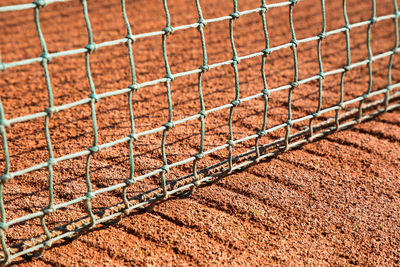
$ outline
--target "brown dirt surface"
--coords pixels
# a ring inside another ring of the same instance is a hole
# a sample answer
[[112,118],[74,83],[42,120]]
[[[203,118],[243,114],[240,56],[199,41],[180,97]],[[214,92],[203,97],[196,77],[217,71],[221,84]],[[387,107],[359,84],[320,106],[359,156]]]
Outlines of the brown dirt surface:
[[[397,109],[295,149],[264,160],[255,165],[222,178],[211,185],[198,188],[187,198],[171,197],[145,212],[135,212],[110,225],[97,225],[76,239],[57,242],[38,259],[14,259],[20,266],[179,265],[400,265],[400,111]],[[49,100],[43,68],[39,62],[7,69],[0,73],[0,95],[6,120],[45,111]],[[81,2],[75,1],[50,4],[40,10],[40,24],[49,53],[81,48],[87,46],[88,39]],[[37,57],[43,53],[34,21],[34,12],[29,10],[0,13],[0,45],[1,61],[6,63]],[[88,149],[94,141],[90,105],[84,104],[55,113],[50,118],[50,135],[55,158]],[[2,187],[7,221],[43,210],[48,204],[48,169],[44,168],[13,178]],[[45,117],[19,123],[6,127],[11,173],[46,161],[49,157],[45,136]],[[90,94],[85,65],[85,53],[53,58],[49,63],[49,72],[56,106],[88,98]],[[98,48],[90,57],[91,70],[97,94],[128,88],[132,81],[127,46],[120,44]],[[129,136],[131,130],[127,93],[100,99],[96,106],[99,145]],[[122,182],[129,177],[129,149],[126,142],[102,150],[93,157],[89,170],[94,191]],[[160,83],[139,89],[132,101],[137,134],[160,126],[168,121],[168,102],[166,85]],[[200,34],[196,28],[176,31],[167,37],[168,60],[173,74],[196,69],[203,64]],[[125,38],[126,32],[119,0],[105,1],[89,1],[88,6],[95,44]],[[64,203],[85,195],[87,191],[85,178],[86,156],[59,162],[54,167],[54,204]],[[135,40],[133,50],[138,84],[165,77],[166,72],[163,59],[161,35]],[[202,84],[206,110],[230,103],[235,97],[235,78],[232,66],[227,64],[205,72]],[[200,122],[196,119],[177,125],[167,133],[166,153],[169,165],[197,154],[200,144]],[[200,112],[198,73],[174,79],[171,83],[174,122]],[[264,50],[265,44],[261,17],[257,12],[239,17],[233,24],[235,45],[239,57]],[[127,1],[127,12],[134,34],[160,31],[166,26],[162,1]],[[137,138],[134,142],[135,176],[143,175],[162,167],[161,149],[162,131]],[[236,106],[233,117],[234,140],[258,133],[263,123],[264,98],[258,97]],[[322,28],[321,4],[319,0],[303,0],[294,6],[293,19],[297,40],[317,36]],[[229,37],[229,20],[207,23],[205,35],[209,65],[233,59]],[[272,52],[267,58],[265,72],[269,89],[287,85],[294,80],[293,52],[289,47]],[[224,145],[229,138],[229,108],[208,114],[205,120],[205,151]],[[243,60],[238,63],[241,99],[259,93],[264,87],[260,71],[261,56]],[[318,109],[318,78],[294,88],[292,98],[293,120],[308,115]],[[271,47],[289,43],[291,39],[288,6],[268,9],[266,16]],[[346,64],[346,37],[342,32],[324,38],[321,49],[324,72],[341,68]],[[395,42],[393,19],[376,22],[371,29],[371,48],[374,55],[393,50]],[[299,81],[319,74],[317,40],[298,44]],[[368,65],[362,65],[345,74],[344,101],[363,95],[369,86]],[[198,14],[194,0],[169,0],[172,27],[198,22]],[[283,123],[288,119],[288,89],[269,95],[267,129]],[[12,226],[4,232],[9,246],[44,233],[38,217]],[[48,229],[82,218],[88,214],[83,201],[45,216]],[[350,31],[352,64],[369,58],[366,42],[368,24]],[[322,109],[338,105],[340,93],[340,73],[325,77],[323,81]],[[200,0],[205,19],[226,16],[233,12],[232,0]],[[351,24],[370,19],[372,1],[348,0],[347,10]],[[388,56],[373,61],[372,93],[388,85]],[[344,26],[341,1],[326,1],[327,32]],[[121,203],[122,189],[98,195],[91,201],[94,211]],[[160,175],[154,175],[129,187],[127,196],[132,197],[160,185]],[[199,170],[227,159],[229,150],[221,149],[199,160]],[[169,171],[166,175],[169,182],[192,173],[192,161]],[[377,0],[377,16],[394,14],[393,0]],[[284,127],[259,139],[263,145],[285,136]],[[400,56],[393,57],[392,84],[400,83]],[[254,139],[236,145],[233,149],[234,157],[254,147]],[[239,11],[260,8],[260,1],[238,0]],[[308,120],[292,125],[291,133],[299,132],[309,124]],[[315,119],[315,124],[336,115],[333,110]],[[25,3],[26,1],[2,0],[0,6]],[[5,170],[5,156],[1,145],[0,170]],[[366,100],[365,104],[384,98],[382,93]],[[345,107],[344,112],[358,107],[358,102]],[[267,0],[267,4],[283,2]]]

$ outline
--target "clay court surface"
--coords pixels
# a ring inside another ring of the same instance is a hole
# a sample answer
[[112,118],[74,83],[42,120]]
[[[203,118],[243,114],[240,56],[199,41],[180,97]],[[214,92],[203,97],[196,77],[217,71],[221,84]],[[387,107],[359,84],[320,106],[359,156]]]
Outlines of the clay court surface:
[[[334,264],[341,265],[400,265],[400,110],[394,110],[345,130],[268,159],[246,169],[227,176],[211,185],[196,189],[189,198],[172,197],[146,212],[134,212],[111,225],[99,225],[73,240],[58,242],[40,258],[31,260],[19,258],[14,262],[25,266],[114,265],[217,265],[221,264],[262,265]],[[8,69],[0,73],[1,98],[6,120],[44,111],[48,104],[48,95],[43,68],[38,63]],[[88,40],[81,1],[51,4],[40,10],[40,24],[50,53],[86,47]],[[40,56],[42,52],[32,10],[0,13],[0,49],[2,62],[11,62]],[[93,144],[93,132],[90,107],[87,103],[53,114],[50,119],[50,131],[54,156],[59,157],[86,149]],[[8,221],[41,210],[48,205],[48,169],[44,168],[15,178],[4,185],[4,202]],[[11,171],[21,170],[46,161],[49,157],[45,138],[44,117],[22,123],[16,123],[7,128],[8,145]],[[53,58],[48,64],[56,106],[87,98],[90,94],[85,65],[85,53],[70,56]],[[92,76],[98,94],[128,87],[132,83],[127,46],[122,44],[100,48],[90,55]],[[160,83],[140,89],[133,94],[133,109],[137,133],[161,126],[168,121],[167,87]],[[90,174],[94,190],[123,182],[130,174],[128,142],[101,150],[91,161]],[[103,98],[96,105],[99,145],[128,136],[131,132],[127,94]],[[167,38],[168,60],[173,74],[196,69],[203,64],[199,30],[193,28],[175,32]],[[124,38],[126,33],[119,0],[107,1],[87,1],[95,43]],[[54,168],[54,184],[55,204],[66,202],[86,194],[85,172],[86,156],[59,162]],[[133,50],[138,84],[165,77],[161,35],[135,40]],[[202,83],[206,110],[230,103],[235,97],[234,73],[231,64],[206,71]],[[188,158],[199,152],[200,136],[200,122],[195,118],[168,131],[166,152],[169,164]],[[165,15],[161,1],[127,1],[127,12],[134,34],[159,31],[165,27]],[[174,121],[199,113],[198,74],[175,78],[171,84]],[[261,51],[266,46],[259,13],[240,16],[234,23],[234,37],[238,55],[242,56]],[[264,99],[259,97],[235,107],[233,122],[234,139],[238,139],[258,132],[263,123]],[[140,137],[134,144],[135,176],[143,175],[162,166],[161,151],[161,132]],[[294,6],[293,17],[297,40],[316,36],[322,29],[321,3],[317,0],[303,0]],[[229,20],[207,24],[205,35],[209,65],[233,59],[229,37]],[[274,52],[267,58],[265,71],[269,89],[292,83],[294,72],[292,49],[286,48]],[[263,88],[260,56],[239,62],[240,98],[260,93]],[[228,124],[229,108],[208,115],[205,119],[205,151],[224,144],[229,138]],[[346,63],[346,41],[344,32],[327,37],[321,44],[324,71],[342,68]],[[318,102],[318,79],[296,87],[292,97],[293,118],[299,118],[316,111]],[[291,41],[287,6],[268,10],[266,16],[271,48]],[[395,43],[394,22],[390,19],[373,24],[371,32],[371,49],[375,55],[391,50]],[[316,40],[298,45],[299,80],[314,76],[319,72]],[[172,27],[198,22],[198,16],[194,0],[168,0]],[[345,73],[344,101],[362,95],[368,88],[368,67],[364,65]],[[288,116],[288,91],[284,90],[270,95],[267,128],[284,123]],[[37,218],[14,226],[6,231],[7,244],[12,245],[44,233]],[[88,215],[84,203],[78,203],[48,215],[46,220],[50,229]],[[350,30],[353,63],[368,59],[366,40],[367,25]],[[340,73],[323,79],[322,109],[335,105],[339,102]],[[227,16],[233,12],[232,1],[200,1],[205,19]],[[371,18],[371,1],[348,0],[348,11],[351,24]],[[326,1],[327,31],[343,27],[344,23],[341,1]],[[372,91],[387,87],[388,57],[374,61]],[[121,203],[122,189],[99,195],[91,201],[95,211]],[[160,176],[156,175],[131,186],[127,194],[131,197],[160,185]],[[228,150],[224,148],[198,161],[200,169],[227,159]],[[171,181],[192,172],[192,162],[169,171],[166,178]],[[392,0],[377,1],[377,16],[394,14]],[[393,59],[392,84],[400,82],[400,59],[397,54]],[[239,11],[259,8],[260,1],[238,0]],[[283,127],[259,140],[265,144],[285,136]],[[254,146],[254,140],[236,145],[233,149],[235,156]],[[308,126],[308,120],[292,126],[292,134]],[[320,123],[336,114],[332,111],[316,119]],[[0,6],[27,2],[6,0]],[[0,168],[4,170],[4,154],[0,153]],[[369,99],[366,103],[384,98],[382,94]],[[358,108],[358,103],[345,108]]]

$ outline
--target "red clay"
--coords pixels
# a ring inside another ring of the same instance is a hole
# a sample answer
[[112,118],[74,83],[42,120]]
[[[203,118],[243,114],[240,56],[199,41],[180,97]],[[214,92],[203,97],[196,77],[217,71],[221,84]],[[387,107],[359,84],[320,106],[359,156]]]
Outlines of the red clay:
[[[398,246],[400,242],[400,113],[398,109],[343,132],[339,132],[226,177],[214,185],[198,189],[188,198],[172,198],[155,206],[153,211],[126,216],[118,223],[106,227],[100,226],[70,242],[57,243],[40,258],[32,260],[17,259],[17,263],[28,266],[101,265],[181,265],[236,264],[267,265],[271,264],[356,265],[398,265],[400,258]],[[43,69],[37,63],[9,69],[0,74],[1,99],[7,119],[43,111],[49,105]],[[40,21],[49,51],[54,52],[86,47],[87,35],[80,1],[51,4],[40,10]],[[40,56],[42,53],[31,10],[2,13],[0,20],[0,49],[3,63]],[[87,149],[93,142],[93,132],[89,105],[83,105],[54,114],[50,121],[51,136],[55,157]],[[44,169],[15,178],[4,186],[7,221],[44,209],[48,202],[48,171]],[[43,118],[13,125],[6,130],[13,172],[48,160]],[[84,53],[72,56],[51,59],[49,66],[56,106],[87,98],[90,92],[85,71]],[[98,49],[91,57],[91,66],[97,94],[127,87],[131,83],[128,53],[125,44]],[[127,136],[130,132],[128,98],[126,94],[100,100],[96,105],[100,145]],[[165,85],[160,84],[143,88],[133,96],[136,131],[140,132],[160,126],[168,120],[168,108]],[[100,151],[91,163],[90,173],[94,190],[124,181],[129,175],[129,155],[126,143]],[[172,74],[195,69],[203,64],[199,32],[195,28],[176,32],[167,38],[167,52]],[[118,0],[110,1],[88,1],[89,13],[96,43],[123,38],[126,34]],[[54,169],[54,188],[56,205],[86,194],[85,171],[86,157],[58,163]],[[133,46],[138,83],[165,77],[160,36],[137,40]],[[204,75],[203,90],[207,110],[228,103],[234,99],[234,74],[231,66],[227,65],[209,71]],[[200,123],[196,120],[178,126],[167,133],[167,157],[169,163],[180,161],[198,152],[200,141]],[[166,24],[161,0],[155,3],[127,0],[127,11],[135,34],[161,30]],[[265,47],[260,15],[242,15],[234,24],[234,35],[239,57],[260,51]],[[171,83],[175,121],[200,112],[196,74],[176,79]],[[134,144],[135,158],[135,177],[161,167],[161,132],[138,139]],[[239,139],[259,131],[262,124],[264,99],[258,98],[234,108],[234,138]],[[297,4],[294,9],[294,23],[297,39],[316,36],[323,26],[319,0],[306,0]],[[205,32],[209,64],[232,59],[228,21],[207,24]],[[273,88],[290,83],[293,79],[292,49],[287,48],[271,53],[267,60],[266,69],[268,87]],[[205,151],[223,144],[228,140],[229,108],[206,116]],[[241,61],[239,65],[240,98],[259,93],[263,88],[260,70],[261,57]],[[271,48],[291,41],[287,7],[268,9],[267,20]],[[327,37],[322,46],[324,72],[343,67],[346,61],[345,35],[341,33]],[[302,84],[293,93],[293,118],[299,118],[316,110],[318,101],[318,81]],[[372,49],[374,55],[391,50],[395,43],[393,20],[377,22],[372,28]],[[318,74],[317,40],[298,46],[299,80]],[[172,26],[194,23],[198,18],[194,0],[170,0],[169,4]],[[346,73],[344,99],[348,100],[363,94],[368,86],[368,66],[363,66]],[[269,99],[268,128],[287,121],[287,90],[271,94]],[[5,234],[9,245],[43,233],[39,220],[34,219],[10,228]],[[85,206],[81,203],[53,213],[47,219],[50,228],[87,215]],[[367,59],[366,26],[351,30],[352,63]],[[323,109],[335,105],[339,102],[340,74],[326,77],[323,83]],[[229,15],[233,10],[232,1],[200,1],[206,19]],[[367,1],[347,1],[351,24],[371,18],[371,3]],[[340,1],[327,1],[327,31],[343,27],[344,23]],[[374,61],[373,91],[387,87],[388,57]],[[95,210],[121,202],[121,189],[95,198],[92,202]],[[159,175],[133,185],[129,191],[129,197],[159,185]],[[213,153],[200,161],[200,169],[227,158],[227,149]],[[394,13],[392,0],[377,1],[377,16]],[[166,174],[169,181],[191,172],[191,164],[187,164]],[[399,56],[395,55],[393,63],[393,84],[400,82]],[[239,0],[239,11],[260,7],[260,2]],[[284,136],[284,129],[261,138],[260,143],[265,144]],[[255,145],[253,141],[235,146],[233,154],[238,155]],[[309,121],[294,125],[292,132],[300,131]],[[4,169],[4,155],[0,152],[0,167]],[[2,7],[19,1],[2,1]],[[333,111],[318,120],[334,116]],[[380,95],[370,101],[384,97]]]

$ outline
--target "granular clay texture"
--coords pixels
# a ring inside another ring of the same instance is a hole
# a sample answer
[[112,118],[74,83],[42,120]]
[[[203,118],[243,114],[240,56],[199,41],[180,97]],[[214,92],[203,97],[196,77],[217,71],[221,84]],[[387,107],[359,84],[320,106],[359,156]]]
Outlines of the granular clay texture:
[[[231,264],[270,265],[274,264],[351,265],[400,265],[400,110],[393,110],[341,132],[334,133],[294,150],[279,154],[241,171],[228,175],[211,185],[195,189],[187,199],[173,196],[145,212],[135,212],[110,225],[97,225],[76,239],[57,242],[38,259],[19,258],[14,261],[22,266],[177,265],[209,265]],[[7,69],[0,73],[1,102],[6,120],[44,111],[48,107],[49,98],[43,69],[39,62]],[[49,53],[82,48],[89,43],[81,2],[75,1],[50,4],[40,10],[40,23]],[[37,57],[43,53],[34,20],[32,9],[0,13],[0,43],[1,61],[6,63]],[[84,104],[55,113],[49,120],[50,135],[55,158],[85,150],[92,146],[94,138],[90,105]],[[5,184],[3,191],[7,221],[42,210],[49,204],[48,169],[44,168],[15,178]],[[49,155],[45,135],[45,117],[6,127],[11,173],[48,161]],[[84,52],[76,55],[52,58],[48,65],[55,107],[88,98],[91,93],[86,73]],[[132,83],[127,45],[100,47],[90,55],[91,72],[97,95],[127,87]],[[134,92],[132,101],[136,134],[159,127],[168,122],[168,99],[165,83],[157,83]],[[95,104],[98,128],[98,144],[105,144],[128,136],[131,132],[128,101],[128,93],[101,99]],[[129,145],[125,142],[102,150],[93,157],[89,168],[93,191],[120,183],[129,177]],[[199,31],[195,28],[175,31],[166,38],[167,54],[172,75],[197,69],[204,63]],[[95,44],[120,39],[127,35],[119,1],[88,1],[88,9]],[[86,156],[63,161],[54,166],[54,204],[64,203],[87,194],[85,175]],[[132,45],[138,84],[166,77],[161,34],[152,37],[137,39]],[[231,103],[235,98],[235,74],[230,63],[205,72],[202,81],[205,110]],[[199,120],[195,119],[176,126],[167,133],[166,155],[169,165],[199,153],[201,126]],[[243,14],[233,22],[234,43],[239,57],[262,51],[266,47],[261,16],[257,13]],[[198,77],[196,73],[174,79],[171,83],[171,95],[174,121],[200,113]],[[161,31],[166,24],[162,1],[127,1],[126,7],[133,34]],[[138,138],[133,144],[135,176],[143,175],[163,166],[161,146],[162,131]],[[257,133],[262,128],[264,113],[264,98],[260,96],[235,107],[233,115],[233,131],[235,140]],[[297,40],[317,36],[322,30],[321,0],[304,0],[293,6],[293,23]],[[233,58],[229,32],[229,20],[208,23],[204,29],[209,66]],[[293,51],[288,47],[273,52],[266,58],[265,75],[270,89],[290,84],[294,79]],[[226,144],[229,139],[229,107],[209,114],[205,119],[204,151]],[[289,21],[289,6],[269,8],[266,14],[270,48],[289,43],[292,39]],[[240,99],[262,92],[261,56],[241,60],[238,64]],[[315,79],[294,88],[292,98],[292,118],[300,118],[318,110],[319,80]],[[346,35],[341,31],[322,40],[321,53],[324,73],[346,66]],[[320,72],[318,61],[318,40],[300,43],[297,48],[299,81],[314,76]],[[374,23],[371,29],[371,52],[376,55],[392,50],[395,44],[393,18]],[[347,72],[344,81],[344,101],[363,95],[369,86],[369,69],[366,64]],[[172,27],[198,22],[198,14],[194,0],[169,0],[168,4]],[[288,120],[288,89],[269,95],[267,129],[283,123]],[[12,245],[42,234],[40,218],[15,225],[6,231],[7,244]],[[46,219],[50,229],[87,216],[86,206],[81,202],[49,214]],[[368,59],[367,34],[368,24],[350,30],[351,61],[355,63]],[[324,77],[322,91],[322,109],[337,105],[340,99],[340,73]],[[350,24],[370,20],[372,13],[372,1],[349,0],[346,6]],[[233,12],[232,1],[201,0],[204,19],[227,16]],[[389,56],[373,61],[372,92],[388,87]],[[345,26],[341,1],[326,1],[326,32]],[[122,202],[122,189],[97,195],[92,201],[94,212]],[[127,196],[132,197],[160,185],[160,175],[154,175],[129,187]],[[209,154],[198,162],[199,170],[228,158],[228,148]],[[170,170],[166,175],[168,182],[192,173],[192,162]],[[394,13],[393,0],[376,1],[377,17]],[[260,138],[261,144],[267,144],[285,136],[285,127]],[[400,57],[395,55],[392,64],[392,85],[400,82]],[[255,145],[253,139],[233,146],[233,156],[240,155]],[[238,0],[238,11],[260,8],[261,1]],[[307,120],[293,125],[291,133],[296,133],[309,125]],[[316,124],[336,115],[333,110],[315,119]],[[384,98],[383,93],[366,100],[365,104]],[[21,1],[3,0],[1,6],[21,3]],[[0,152],[0,169],[5,167],[4,154]],[[344,112],[358,107],[358,102],[346,107]],[[266,1],[271,4],[283,1]]]

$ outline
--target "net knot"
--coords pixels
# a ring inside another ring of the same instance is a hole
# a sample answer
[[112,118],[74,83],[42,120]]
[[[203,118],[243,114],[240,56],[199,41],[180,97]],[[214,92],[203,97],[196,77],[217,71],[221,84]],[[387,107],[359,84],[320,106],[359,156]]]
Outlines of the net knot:
[[136,140],[138,140],[138,136],[136,134],[132,133],[131,134],[130,133],[128,137],[130,138],[130,140],[138,141]]
[[132,179],[125,179],[124,181],[127,186],[128,186],[132,185],[136,183],[136,180]]
[[207,112],[203,110],[202,109],[199,113],[200,116],[204,118],[207,116]]
[[49,167],[54,166],[58,163],[57,162],[54,158],[50,158],[47,162]]
[[92,53],[96,51],[97,50],[97,46],[95,43],[92,43],[88,44],[85,48],[85,50],[86,48],[88,53]]
[[200,31],[201,30],[205,27],[207,26],[207,22],[203,19],[205,18],[200,18],[197,23],[198,23],[197,29]]
[[173,27],[169,26],[166,27],[161,30],[165,33],[163,34],[167,36],[173,33],[174,31]]
[[160,167],[160,168],[163,173],[168,172],[169,172],[170,168],[169,169],[168,165],[164,165]]
[[85,195],[87,200],[89,200],[89,201],[95,198],[96,194],[93,192],[87,192],[89,193],[85,193],[87,194]]
[[202,70],[200,71],[204,73],[205,72],[209,71],[209,69],[210,69],[208,65],[202,65],[202,67],[201,65],[199,69]]
[[8,230],[8,225],[5,223],[0,223],[0,229],[4,231]]
[[234,141],[233,140],[229,140],[226,142],[229,146],[230,147],[234,147],[235,145]]
[[296,39],[293,39],[289,42],[293,45],[291,47],[292,49],[297,47],[299,43],[298,42]]
[[268,97],[269,95],[270,97],[270,91],[267,89],[263,89],[261,92],[263,95]]
[[232,65],[237,64],[241,63],[240,62],[240,59],[235,55],[232,59],[233,63],[232,61]]
[[46,0],[36,0],[38,1],[34,1],[33,4],[35,4],[37,8],[42,8],[46,7],[48,3],[47,2]]
[[369,62],[368,61],[367,65],[371,64],[375,62],[375,59],[371,56],[368,58]]
[[348,65],[343,67],[345,73],[346,72],[351,70],[351,66]]
[[42,211],[45,215],[49,215],[50,213],[54,212],[54,209],[52,208],[48,208],[48,207],[42,210]]
[[271,54],[272,52],[272,50],[268,48],[266,48],[262,50],[263,56],[267,56]]
[[139,91],[140,87],[141,86],[137,83],[135,83],[128,86],[128,87],[132,92],[136,92]]
[[291,89],[297,88],[299,85],[300,84],[296,81],[294,81],[290,83]]
[[196,180],[192,182],[193,186],[198,187],[201,185],[201,182],[197,180]]
[[318,75],[320,78],[321,79],[325,79],[326,76],[325,75],[323,72],[319,72],[321,73],[318,73]]
[[171,121],[169,122],[168,122],[163,125],[166,129],[167,130],[169,130],[175,127],[175,123]]
[[240,17],[240,13],[238,12],[234,12],[229,15],[230,17],[231,15],[232,20],[239,19]]
[[327,38],[327,34],[324,32],[318,34],[319,39],[322,39],[320,40]]
[[292,119],[291,121],[290,119],[286,121],[287,126],[293,126],[293,124]]
[[44,242],[43,245],[45,249],[49,249],[52,245],[52,241],[47,240],[47,241]]
[[50,117],[57,112],[57,109],[54,107],[49,107],[45,109],[45,111],[49,117]]
[[100,150],[101,150],[99,146],[95,145],[97,146],[92,146],[87,149],[90,151],[91,155],[92,154],[100,152]]
[[368,93],[364,93],[362,96],[362,97],[364,100],[370,97],[370,94]]
[[168,81],[174,81],[174,76],[172,74],[168,73],[165,77],[167,80]]
[[343,110],[345,106],[344,105],[343,103],[339,103],[337,106],[339,107],[339,109]]
[[9,173],[5,174],[3,174],[0,178],[0,183],[3,184],[7,183],[7,182],[13,178],[13,176]]
[[51,56],[46,52],[44,52],[41,56],[42,60],[41,61],[42,67],[43,65],[43,64],[51,61]]
[[95,93],[94,92],[90,94],[89,98],[96,103],[99,102],[100,99],[99,96]]
[[236,99],[232,101],[231,100],[231,104],[235,107],[241,104],[241,100],[240,99]]
[[371,17],[370,20],[370,24],[372,25],[376,23],[377,22],[377,18],[374,16],[375,17]]
[[2,126],[6,128],[10,126],[10,123],[9,125],[8,121],[3,118],[1,118],[0,121],[0,126]]
[[6,65],[4,63],[0,62],[0,70],[1,72],[5,70],[6,69]]
[[350,31],[352,28],[350,24],[347,24],[343,27],[347,30],[345,31]]
[[313,118],[319,117],[320,116],[320,112],[313,112],[310,114],[314,117]]
[[130,43],[128,44],[133,44],[135,41],[135,39],[133,35],[129,33],[130,34],[127,34],[125,38],[128,40],[126,40],[126,44]]
[[201,159],[205,157],[204,153],[198,153],[193,156],[197,159]]
[[268,11],[268,7],[264,2],[260,7],[260,13],[261,15]]
[[266,134],[267,134],[265,130],[264,130],[257,132],[257,135],[260,137],[266,136]]
[[299,2],[301,1],[299,0],[290,0],[289,3],[290,1],[291,5],[294,5],[298,3]]
[[[393,53],[396,54],[400,53],[400,48],[398,47],[393,49]],[[0,69],[1,71],[1,66]]]

